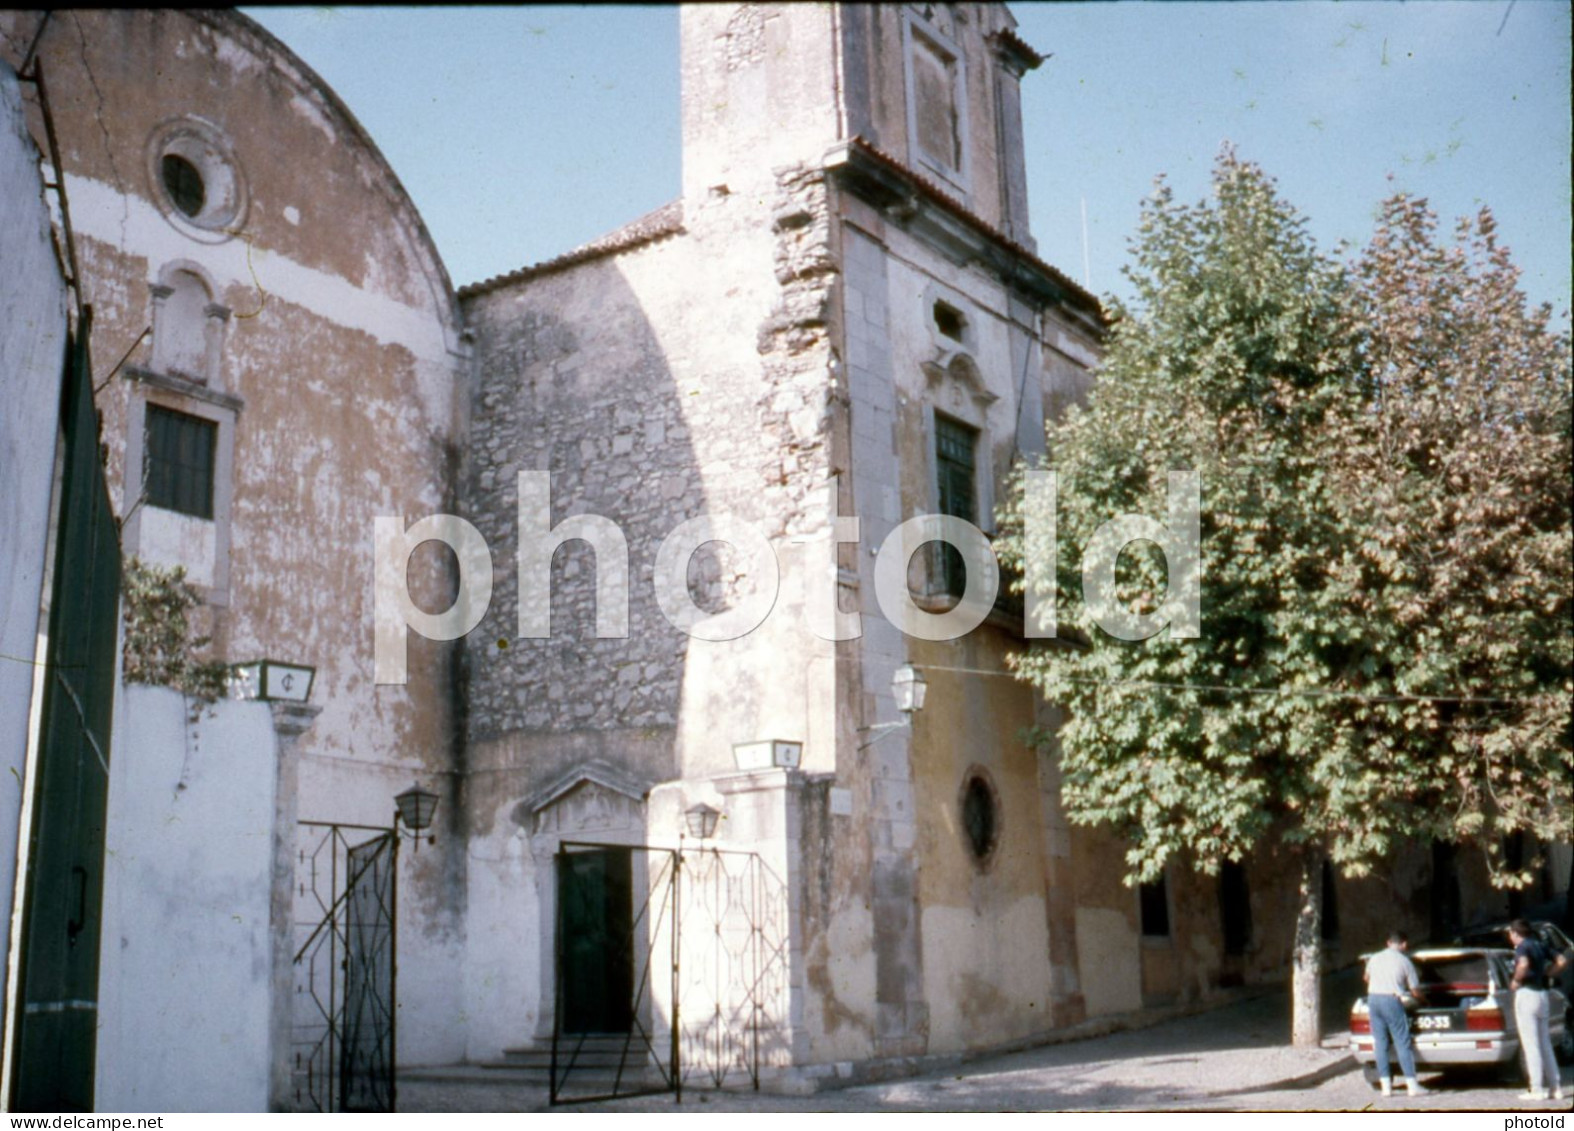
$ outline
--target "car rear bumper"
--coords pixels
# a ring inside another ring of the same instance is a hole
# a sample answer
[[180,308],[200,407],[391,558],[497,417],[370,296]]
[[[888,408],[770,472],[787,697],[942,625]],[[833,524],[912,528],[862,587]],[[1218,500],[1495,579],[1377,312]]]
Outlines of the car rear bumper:
[[[1518,1058],[1519,1045],[1516,1037],[1472,1034],[1448,1037],[1412,1035],[1417,1068],[1481,1065],[1486,1066],[1508,1063]],[[1375,1054],[1372,1038],[1366,1035],[1351,1035],[1351,1053],[1360,1064],[1375,1064]],[[1397,1064],[1397,1059],[1391,1049],[1390,1060]]]

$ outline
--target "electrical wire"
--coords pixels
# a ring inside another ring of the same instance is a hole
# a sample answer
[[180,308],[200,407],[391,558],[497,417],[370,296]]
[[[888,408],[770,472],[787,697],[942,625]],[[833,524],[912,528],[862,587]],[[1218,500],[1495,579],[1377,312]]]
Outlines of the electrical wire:
[[[1409,695],[1389,695],[1371,694],[1328,688],[1302,688],[1238,687],[1223,685],[1127,680],[1101,680],[1084,677],[1063,676],[1067,682],[1096,686],[1156,690],[1199,691],[1222,693],[1340,698],[1363,702],[1411,702],[1521,704],[1541,702],[1559,698],[1553,695],[1514,697]],[[1007,670],[941,666],[924,664],[920,670],[1021,678],[1017,673]]]

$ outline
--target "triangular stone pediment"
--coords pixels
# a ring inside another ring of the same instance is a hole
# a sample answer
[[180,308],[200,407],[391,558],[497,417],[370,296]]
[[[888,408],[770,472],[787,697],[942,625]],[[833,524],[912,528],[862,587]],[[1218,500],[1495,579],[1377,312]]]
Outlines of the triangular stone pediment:
[[609,767],[588,764],[572,770],[522,802],[515,808],[515,819],[536,834],[576,835],[597,832],[642,830],[644,825],[645,791],[635,782]]

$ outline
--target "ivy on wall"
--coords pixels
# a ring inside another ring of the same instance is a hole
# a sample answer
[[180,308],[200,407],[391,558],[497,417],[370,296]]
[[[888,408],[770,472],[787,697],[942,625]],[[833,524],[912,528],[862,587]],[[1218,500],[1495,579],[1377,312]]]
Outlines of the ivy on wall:
[[197,659],[197,654],[211,642],[211,637],[193,635],[189,612],[202,601],[198,591],[186,582],[184,566],[159,567],[131,557],[124,566],[123,585],[124,616],[123,677],[125,682],[171,687],[202,703],[211,703],[226,695],[230,669],[221,661]]

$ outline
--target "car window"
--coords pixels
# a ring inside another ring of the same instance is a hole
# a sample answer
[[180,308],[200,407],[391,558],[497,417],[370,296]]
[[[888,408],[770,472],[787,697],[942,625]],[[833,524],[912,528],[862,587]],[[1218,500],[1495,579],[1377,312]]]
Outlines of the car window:
[[1511,980],[1511,967],[1506,958],[1498,955],[1490,956],[1496,982],[1499,987],[1507,986]]
[[1490,981],[1488,956],[1483,954],[1443,958],[1420,958],[1415,962],[1423,986],[1440,985],[1485,987]]
[[1459,937],[1463,944],[1471,946],[1494,947],[1506,947],[1508,943],[1508,937],[1506,929],[1475,930]]
[[1543,944],[1548,948],[1551,956],[1568,949],[1569,941],[1563,933],[1551,924],[1541,924],[1538,934]]

